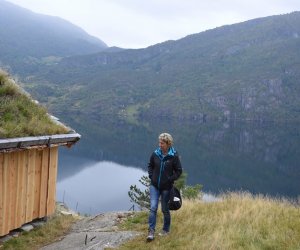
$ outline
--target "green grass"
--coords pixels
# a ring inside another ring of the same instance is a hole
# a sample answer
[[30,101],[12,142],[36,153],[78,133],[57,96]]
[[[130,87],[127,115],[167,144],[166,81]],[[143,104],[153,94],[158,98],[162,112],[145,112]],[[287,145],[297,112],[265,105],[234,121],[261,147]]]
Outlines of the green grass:
[[[144,212],[138,214],[123,225],[124,229],[140,231],[142,235],[122,245],[119,249],[149,249],[153,250],[157,249],[161,250],[168,249],[195,249],[199,250],[204,249],[300,249],[300,211],[299,204],[294,204],[285,200],[276,200],[260,196],[253,196],[247,193],[231,193],[223,196],[221,201],[210,203],[184,200],[184,204],[181,209],[172,213],[172,226],[170,235],[165,237],[156,236],[155,240],[149,244],[145,240],[147,233],[147,219],[148,213]],[[162,214],[158,213],[158,219],[157,232],[162,228]]]
[[8,138],[17,137],[32,136],[67,133],[68,129],[65,127],[57,124],[52,121],[47,113],[46,109],[32,101],[30,97],[16,84],[14,82],[8,75],[0,71],[0,138]]
[[2,246],[0,244],[0,249],[7,250],[31,250],[40,249],[41,247],[53,242],[54,242],[62,237],[68,232],[72,225],[77,219],[70,215],[59,215],[57,214],[52,217],[42,227],[38,227],[31,231],[22,233],[19,237],[12,239],[4,243]]

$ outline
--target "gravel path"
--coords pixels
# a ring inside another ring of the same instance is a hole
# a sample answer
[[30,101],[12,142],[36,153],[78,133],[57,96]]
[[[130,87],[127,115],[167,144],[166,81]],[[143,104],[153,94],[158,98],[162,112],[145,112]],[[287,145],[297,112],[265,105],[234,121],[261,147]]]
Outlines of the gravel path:
[[70,233],[61,240],[41,248],[43,250],[56,250],[58,249],[63,250],[67,249],[78,250],[84,249],[95,250],[99,250],[107,248],[111,248],[119,246],[122,243],[138,235],[138,232],[126,231],[119,231],[118,226],[117,226],[120,222],[128,217],[133,215],[133,212],[112,212],[108,213],[102,214],[92,217],[87,217],[75,223],[72,228]]

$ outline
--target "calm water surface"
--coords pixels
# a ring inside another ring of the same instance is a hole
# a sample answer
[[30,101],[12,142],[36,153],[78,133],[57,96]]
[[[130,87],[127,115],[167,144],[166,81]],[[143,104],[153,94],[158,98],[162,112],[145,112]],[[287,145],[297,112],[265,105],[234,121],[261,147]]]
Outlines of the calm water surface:
[[175,140],[175,148],[179,151],[184,169],[188,175],[187,183],[191,185],[199,183],[203,185],[203,192],[215,194],[229,190],[234,191],[248,191],[254,194],[263,194],[273,196],[284,196],[290,198],[296,198],[300,192],[300,130],[298,124],[275,123],[246,123],[214,122],[214,123],[154,121],[130,124],[118,119],[91,120],[83,125],[74,121],[68,121],[83,137],[73,148],[60,150],[57,191],[57,200],[63,201],[72,208],[82,213],[93,214],[107,211],[122,210],[128,210],[132,205],[127,194],[130,185],[135,184],[142,187],[138,181],[142,175],[146,174],[148,160],[152,152],[157,146],[157,135],[162,132],[170,132]]
[[[89,163],[85,165],[85,168],[80,169],[76,174],[58,181],[57,188],[57,199],[65,203],[77,211],[88,214],[96,214],[107,211],[124,211],[129,210],[132,205],[128,198],[128,187],[134,183],[145,173],[141,170],[136,168],[123,166],[113,162],[102,161],[100,162]],[[82,161],[75,156],[70,162],[78,160]]]

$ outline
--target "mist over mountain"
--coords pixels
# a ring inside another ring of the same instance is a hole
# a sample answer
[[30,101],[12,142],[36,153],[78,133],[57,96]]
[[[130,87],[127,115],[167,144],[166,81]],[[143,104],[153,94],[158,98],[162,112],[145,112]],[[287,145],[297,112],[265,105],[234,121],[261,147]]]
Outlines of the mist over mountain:
[[[222,27],[191,35],[176,41],[168,41],[142,49],[129,49],[109,48],[97,53],[89,53],[71,56],[71,52],[66,56],[62,51],[58,60],[56,56],[46,59],[18,61],[18,67],[12,67],[12,73],[18,75],[24,83],[24,87],[36,98],[45,104],[58,116],[75,117],[79,114],[87,119],[112,115],[121,117],[132,122],[142,119],[152,119],[171,118],[184,120],[230,119],[261,120],[300,120],[300,11],[288,14],[261,18]],[[36,46],[29,42],[25,46],[29,49],[22,51],[24,57],[31,58],[31,53],[38,57],[47,56],[38,50],[40,43],[48,50],[60,48],[64,40],[57,40],[57,48],[47,38],[45,42],[36,41]],[[17,58],[22,54],[1,37],[0,54],[9,53]],[[1,16],[0,20],[10,22],[10,18]],[[66,35],[64,39],[77,40]]]
[[0,0],[0,61],[1,65],[11,68],[16,71],[27,71],[22,69],[22,63],[31,64],[42,63],[56,61],[61,57],[98,52],[108,47],[105,43],[99,39],[91,36],[82,29],[61,18],[39,14],[33,12],[6,1]]

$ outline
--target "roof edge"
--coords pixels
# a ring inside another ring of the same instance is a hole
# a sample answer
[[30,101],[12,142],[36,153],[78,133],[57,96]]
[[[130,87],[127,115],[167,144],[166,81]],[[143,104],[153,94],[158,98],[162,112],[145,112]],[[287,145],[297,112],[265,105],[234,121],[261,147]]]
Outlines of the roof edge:
[[71,145],[76,143],[81,137],[81,135],[77,133],[71,133],[69,134],[64,134],[48,135],[42,136],[24,137],[14,138],[4,139],[0,139],[0,152],[9,150],[9,151],[21,149],[24,149],[32,147],[50,147],[56,145]]

